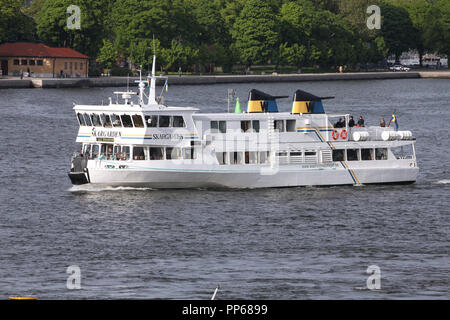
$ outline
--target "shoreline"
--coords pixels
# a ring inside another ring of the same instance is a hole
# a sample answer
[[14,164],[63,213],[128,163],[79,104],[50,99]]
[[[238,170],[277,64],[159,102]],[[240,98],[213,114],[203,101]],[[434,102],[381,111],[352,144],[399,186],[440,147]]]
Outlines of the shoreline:
[[[298,74],[260,75],[225,75],[211,76],[207,75],[199,76],[169,76],[169,85],[206,85],[236,83],[263,83],[286,82],[323,81],[364,80],[406,79],[450,79],[450,71],[412,71],[408,72],[369,72],[347,73]],[[97,78],[69,78],[65,79],[43,78],[34,78],[22,79],[14,78],[0,79],[0,89],[37,88],[80,88],[103,87],[127,87],[128,77],[99,77]],[[138,85],[134,82],[140,78],[130,76],[129,81],[130,88]],[[157,84],[163,86],[165,79],[158,79]]]

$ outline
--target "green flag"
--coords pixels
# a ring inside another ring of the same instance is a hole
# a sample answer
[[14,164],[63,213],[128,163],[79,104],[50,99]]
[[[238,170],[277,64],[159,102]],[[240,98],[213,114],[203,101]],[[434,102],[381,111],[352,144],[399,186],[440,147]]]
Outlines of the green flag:
[[242,113],[240,103],[240,101],[238,97],[236,100],[235,113]]

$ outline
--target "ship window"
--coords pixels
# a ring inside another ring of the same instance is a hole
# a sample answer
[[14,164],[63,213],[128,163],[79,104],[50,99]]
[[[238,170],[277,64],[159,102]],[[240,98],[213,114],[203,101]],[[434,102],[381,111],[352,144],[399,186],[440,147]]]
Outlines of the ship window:
[[160,147],[150,147],[150,160],[164,160],[164,148]]
[[105,128],[106,127],[108,128],[112,127],[111,120],[110,116],[107,114],[102,114],[101,117],[102,122]]
[[341,149],[337,149],[333,150],[332,158],[334,162],[341,161],[345,161],[345,150]]
[[255,120],[253,121],[252,122],[252,127],[254,131],[255,132],[259,133],[260,131],[260,122],[259,120]]
[[43,60],[37,60],[37,65],[39,66],[43,66]]
[[134,147],[133,150],[133,159],[136,160],[147,160],[145,156],[144,147]]
[[182,158],[181,149],[182,148],[173,147],[175,148],[169,147],[171,148],[166,148],[166,159],[169,160],[175,160],[180,159]]
[[226,164],[227,160],[226,162],[227,153],[225,152],[216,152],[216,156],[218,161],[220,165],[222,165]]
[[270,163],[270,152],[264,151],[263,152],[259,152],[259,163],[262,164]]
[[231,160],[230,158],[232,164],[242,164],[243,160],[243,153],[241,152],[232,152],[231,154],[230,152],[231,158]]
[[144,126],[144,124],[141,116],[139,115],[133,115],[132,118],[134,123],[134,127],[139,128],[143,128]]
[[218,133],[218,121],[211,121],[210,124],[211,133]]
[[293,157],[301,157],[302,156],[302,152],[290,152],[290,156]]
[[258,152],[249,152],[249,162],[247,163],[252,164],[257,164],[258,162]]
[[241,121],[241,128],[242,132],[248,132],[250,130],[251,126],[251,121]]
[[284,120],[275,120],[274,123],[274,127],[275,131],[282,132],[284,132]]
[[305,156],[316,156],[317,154],[317,153],[313,151],[308,151],[310,152],[305,152]]
[[98,157],[99,155],[100,150],[99,145],[92,145],[91,158],[92,159],[94,159]]
[[121,115],[121,119],[124,127],[128,128],[132,128],[133,127],[133,123],[132,122],[131,116],[127,115]]
[[122,160],[126,161],[130,159],[130,153],[131,149],[130,146],[124,146],[122,147],[121,160]]
[[289,132],[296,132],[296,120],[286,120],[286,131]]
[[359,149],[347,149],[347,161],[358,161],[359,159]]
[[79,121],[80,126],[86,126],[86,125],[83,115],[79,113],[77,113],[78,123]]
[[374,159],[373,154],[373,149],[361,149],[361,159],[365,161],[369,160],[373,160]]
[[93,126],[97,126],[100,127],[102,126],[100,120],[100,118],[98,114],[91,114],[91,118]]
[[147,125],[147,127],[157,127],[158,123],[158,116],[156,115],[152,115],[150,116],[145,116],[145,121]]
[[83,147],[83,155],[89,158],[90,154],[91,146],[90,144],[85,144]]
[[375,151],[376,156],[376,160],[386,160],[388,159],[387,148],[376,148]]
[[112,123],[114,127],[122,127],[121,120],[120,121],[120,116],[115,114],[114,113],[111,117]]
[[226,133],[227,129],[226,121],[219,121],[219,132],[222,133]]
[[185,127],[185,125],[184,118],[181,116],[174,116],[173,119],[173,127]]
[[159,127],[170,127],[171,125],[171,118],[173,117],[167,116],[159,116]]
[[183,158],[188,160],[192,160],[195,159],[195,155],[194,148],[184,148],[183,151]]
[[287,152],[277,152],[276,155],[278,157],[287,157],[288,153],[287,155]]
[[92,123],[90,118],[88,114],[84,113],[86,114],[83,114],[84,120],[85,120],[86,126],[92,126]]

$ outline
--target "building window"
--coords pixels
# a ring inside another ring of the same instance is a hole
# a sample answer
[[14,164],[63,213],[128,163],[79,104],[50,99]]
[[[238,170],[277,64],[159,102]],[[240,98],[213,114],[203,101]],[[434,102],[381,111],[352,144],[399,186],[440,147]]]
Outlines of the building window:
[[29,65],[31,66],[33,66],[37,63],[33,60],[29,60]]
[[20,63],[21,62],[17,59],[16,58],[13,62],[14,65],[19,65]]
[[67,71],[68,63],[66,62],[64,62],[64,69],[66,69]]
[[21,65],[28,65],[28,60],[21,60]]
[[37,65],[39,66],[43,66],[43,60],[37,60]]
[[78,68],[78,64],[76,61],[74,64],[74,69],[77,70]]
[[80,70],[84,69],[83,68],[83,63],[80,62]]

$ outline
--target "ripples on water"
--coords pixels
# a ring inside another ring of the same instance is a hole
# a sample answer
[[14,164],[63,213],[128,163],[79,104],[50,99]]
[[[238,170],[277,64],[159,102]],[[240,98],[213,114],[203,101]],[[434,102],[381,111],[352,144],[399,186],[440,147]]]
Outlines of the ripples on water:
[[[95,104],[107,100],[115,88],[0,90],[1,153],[0,158],[0,238],[0,298],[4,299],[11,295],[34,295],[46,299],[152,298],[209,299],[218,283],[221,287],[217,299],[348,299],[449,298],[449,161],[450,82],[446,80],[386,80],[376,81],[318,82],[293,84],[255,84],[235,85],[238,95],[245,104],[249,89],[255,88],[279,95],[291,95],[298,88],[320,95],[334,95],[336,99],[325,103],[326,112],[363,114],[368,124],[377,124],[381,116],[388,120],[392,111],[397,111],[401,129],[411,129],[418,138],[416,147],[421,170],[417,184],[404,186],[316,187],[249,190],[155,190],[151,189],[72,187],[67,176],[72,152],[76,149],[77,124],[71,102]],[[208,112],[226,112],[226,85],[208,86],[171,86],[166,98],[170,105],[194,106]],[[82,290],[66,290],[66,268],[70,265],[80,265],[82,276]],[[366,290],[367,267],[374,264],[381,268],[381,291]],[[279,102],[281,111],[290,111],[290,98]]]

